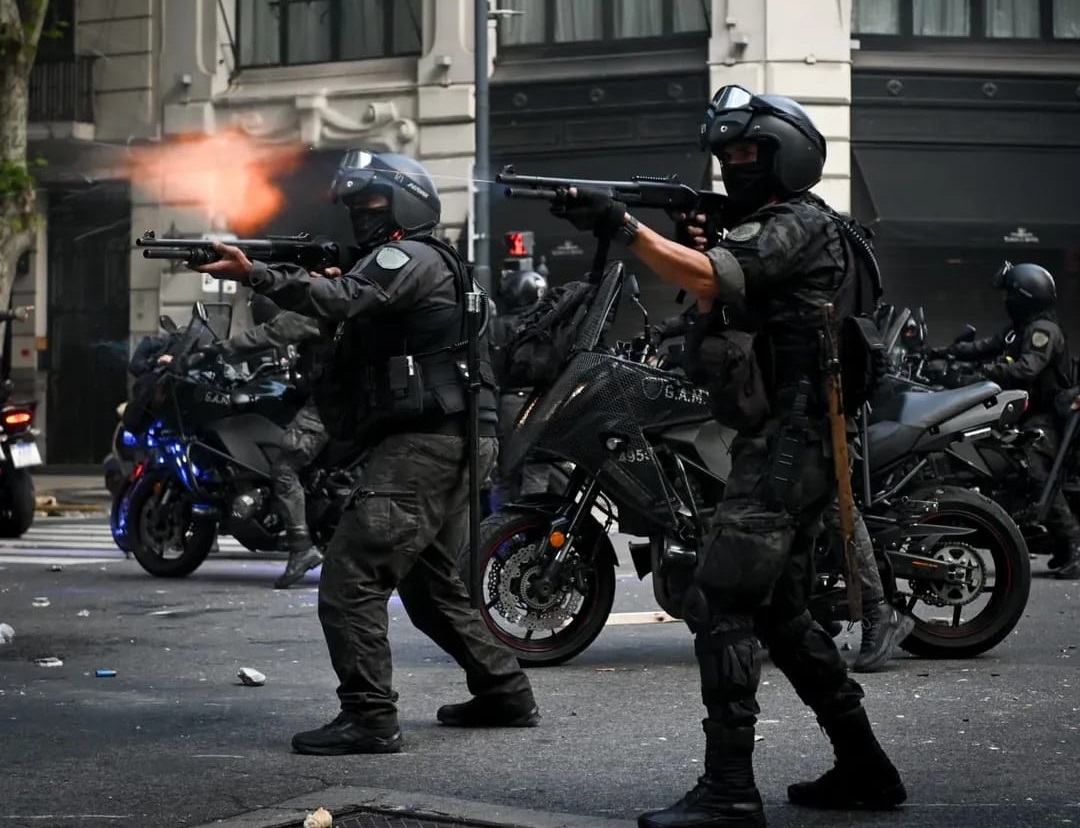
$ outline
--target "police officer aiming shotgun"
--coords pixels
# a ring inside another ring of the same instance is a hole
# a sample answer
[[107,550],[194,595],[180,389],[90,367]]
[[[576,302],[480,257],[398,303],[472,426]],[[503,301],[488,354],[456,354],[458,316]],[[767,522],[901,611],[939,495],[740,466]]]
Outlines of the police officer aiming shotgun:
[[695,296],[702,317],[687,338],[688,373],[709,386],[711,400],[729,408],[717,416],[741,423],[731,450],[733,466],[710,533],[701,546],[695,588],[690,590],[683,616],[694,633],[706,719],[706,767],[695,788],[671,807],[639,816],[641,828],[704,828],[764,826],[765,817],[752,766],[761,658],[758,635],[767,643],[771,658],[814,712],[835,748],[836,765],[816,781],[791,784],[787,795],[794,804],[819,808],[894,808],[907,798],[899,774],[877,742],[862,704],[863,690],[849,676],[833,640],[808,614],[814,544],[823,513],[836,496],[825,382],[829,365],[822,340],[825,305],[833,305],[838,323],[872,308],[878,287],[869,283],[869,245],[845,219],[808,191],[821,179],[827,144],[803,108],[792,99],[728,86],[715,93],[701,128],[701,144],[720,161],[728,196],[719,212],[727,234],[703,252],[666,238],[639,221],[611,188],[554,186],[552,213],[595,235],[620,241],[654,272]]
[[[438,193],[427,171],[415,160],[394,153],[376,154],[355,150],[345,155],[331,188],[348,210],[361,259],[338,279],[319,278],[297,264],[253,261],[235,246],[213,244],[218,260],[195,269],[244,283],[282,307],[334,325],[334,349],[312,393],[330,435],[367,451],[356,491],[326,550],[319,587],[319,616],[339,685],[340,714],[327,725],[292,737],[293,750],[305,754],[392,753],[402,749],[387,637],[387,602],[395,587],[413,624],[449,653],[464,669],[472,700],[439,708],[436,718],[446,726],[534,726],[540,719],[530,684],[511,651],[495,639],[473,607],[457,571],[457,559],[468,532],[468,467],[474,466],[473,486],[491,471],[496,452],[496,408],[486,331],[473,338],[470,361],[467,297],[481,297],[455,250],[431,236],[442,212]],[[470,459],[466,436],[470,429],[467,395],[477,394],[478,452]]]

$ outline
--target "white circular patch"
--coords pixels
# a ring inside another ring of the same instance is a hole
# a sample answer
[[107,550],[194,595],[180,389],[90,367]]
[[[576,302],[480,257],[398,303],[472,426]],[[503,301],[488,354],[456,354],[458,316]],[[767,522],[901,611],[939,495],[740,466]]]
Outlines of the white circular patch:
[[1050,338],[1048,334],[1042,331],[1035,331],[1032,336],[1032,346],[1038,349],[1044,348],[1049,343]]
[[381,249],[376,255],[375,262],[381,268],[391,271],[399,269],[405,265],[411,258],[409,255],[399,248],[387,246]]
[[748,222],[732,229],[726,234],[725,239],[736,242],[745,242],[757,236],[762,228],[761,222]]

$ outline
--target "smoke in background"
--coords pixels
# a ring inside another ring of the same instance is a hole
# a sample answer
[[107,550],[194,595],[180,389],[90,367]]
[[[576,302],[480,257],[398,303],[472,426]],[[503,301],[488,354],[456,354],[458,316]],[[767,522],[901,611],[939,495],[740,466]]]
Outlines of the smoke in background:
[[241,236],[249,235],[265,225],[283,210],[286,200],[278,181],[299,168],[307,148],[299,143],[263,143],[234,129],[212,135],[185,135],[173,137],[156,144],[132,147],[125,163],[115,174],[126,179],[149,197],[205,211],[216,229],[226,229]]

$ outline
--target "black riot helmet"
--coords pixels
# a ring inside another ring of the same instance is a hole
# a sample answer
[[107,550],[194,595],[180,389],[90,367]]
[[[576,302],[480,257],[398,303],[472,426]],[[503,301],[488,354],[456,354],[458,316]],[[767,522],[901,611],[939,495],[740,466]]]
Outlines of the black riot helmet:
[[[820,181],[827,153],[825,140],[801,105],[790,98],[776,95],[755,95],[741,86],[724,86],[713,95],[700,128],[700,146],[721,160],[723,177],[729,197],[746,210],[758,209],[771,198],[784,198],[807,191]],[[722,152],[727,145],[740,141],[754,142],[758,147],[758,161],[746,164],[724,164]]]
[[[362,252],[370,251],[379,245],[394,239],[429,232],[438,224],[441,216],[441,204],[436,187],[426,169],[414,159],[395,153],[373,153],[352,148],[344,156],[331,184],[332,200],[341,202],[348,208],[356,242]],[[388,206],[372,207],[365,202],[374,194],[384,195],[388,202]]]
[[1011,319],[1016,323],[1020,323],[1039,313],[1053,308],[1056,304],[1056,286],[1052,274],[1041,266],[1031,263],[1012,264],[1006,260],[994,275],[992,284],[995,289],[1004,290],[1006,294],[1006,308]]
[[252,292],[248,302],[251,313],[253,324],[258,325],[267,323],[273,320],[282,310],[275,302],[266,296],[258,293]]
[[510,271],[504,275],[500,289],[500,294],[505,306],[505,313],[523,313],[533,308],[542,298],[548,289],[548,282],[540,273],[533,271]]

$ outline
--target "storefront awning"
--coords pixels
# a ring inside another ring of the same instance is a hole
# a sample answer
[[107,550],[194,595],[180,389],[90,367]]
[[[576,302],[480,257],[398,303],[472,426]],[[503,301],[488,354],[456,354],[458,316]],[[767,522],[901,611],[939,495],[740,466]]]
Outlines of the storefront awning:
[[1080,247],[1080,151],[984,147],[862,146],[854,148],[856,191],[863,195],[862,217],[875,231],[874,243],[878,246],[977,247],[1004,247],[1056,249]]

